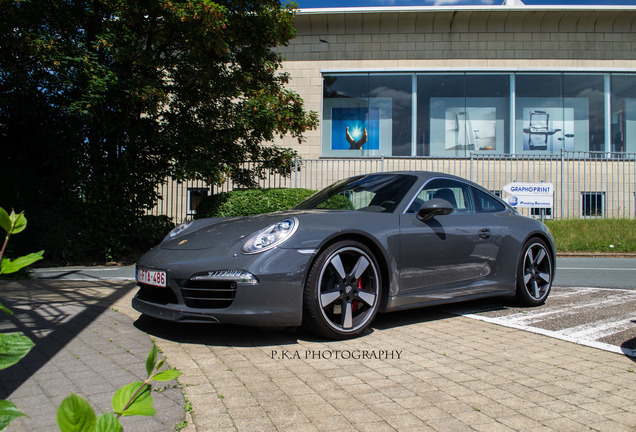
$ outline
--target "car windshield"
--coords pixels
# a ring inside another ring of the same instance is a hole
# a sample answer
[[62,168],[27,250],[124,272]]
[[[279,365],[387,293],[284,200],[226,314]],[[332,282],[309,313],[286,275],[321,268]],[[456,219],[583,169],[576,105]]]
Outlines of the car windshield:
[[401,174],[373,174],[353,177],[338,182],[313,195],[293,208],[300,210],[313,209],[353,210],[383,212],[393,212],[416,180],[416,176]]

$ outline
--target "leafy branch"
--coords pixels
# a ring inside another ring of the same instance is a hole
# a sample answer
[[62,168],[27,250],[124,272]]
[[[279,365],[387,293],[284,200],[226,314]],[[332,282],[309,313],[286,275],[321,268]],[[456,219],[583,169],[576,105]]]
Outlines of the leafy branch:
[[[114,395],[111,401],[114,413],[107,412],[98,417],[88,402],[74,393],[64,399],[57,412],[57,424],[62,432],[123,432],[120,417],[136,415],[154,416],[156,412],[151,395],[151,382],[156,381],[160,382],[174,380],[182,373],[172,369],[159,371],[164,365],[165,359],[158,360],[158,349],[154,343],[146,361],[147,380],[140,382],[134,382],[120,388]],[[28,265],[41,259],[44,251],[30,254],[13,260],[3,258],[10,236],[22,232],[26,227],[27,221],[23,213],[16,214],[12,209],[11,215],[0,207],[0,226],[7,233],[0,252],[0,274],[15,272]],[[26,356],[35,345],[32,340],[20,333],[5,334],[0,332],[0,370],[10,367]],[[5,432],[11,422],[17,418],[25,415],[11,402],[0,399],[0,432]],[[10,316],[12,312],[1,304],[0,309]]]
[[13,209],[9,215],[3,208],[0,208],[0,227],[6,231],[6,235],[0,253],[0,274],[7,274],[16,272],[22,268],[27,266],[43,258],[44,251],[29,254],[18,258],[13,261],[7,258],[3,258],[10,236],[24,231],[27,225],[27,220],[23,213],[16,214]]
[[107,412],[97,417],[89,403],[78,395],[72,394],[63,401],[57,412],[57,422],[61,432],[120,432],[124,430],[120,422],[120,417],[136,415],[151,416],[155,415],[156,411],[153,407],[153,400],[151,396],[151,382],[156,381],[160,382],[173,380],[182,374],[178,370],[171,369],[160,371],[164,364],[165,359],[158,360],[158,351],[154,342],[152,348],[146,360],[147,379],[142,382],[134,382],[120,388],[114,395],[111,401],[114,413]]
[[[34,253],[18,258],[13,261],[4,257],[10,236],[22,232],[26,227],[27,221],[23,213],[16,214],[13,210],[10,215],[2,208],[0,208],[0,227],[6,231],[5,239],[0,250],[0,274],[13,273],[30,264],[41,259],[44,251]],[[0,333],[0,370],[10,367],[18,362],[27,355],[34,346],[32,340],[20,333],[16,333],[8,334]],[[4,432],[8,426],[10,422],[19,417],[25,415],[11,402],[4,400],[0,400],[0,432]],[[9,316],[13,315],[12,311],[0,303],[0,309]]]

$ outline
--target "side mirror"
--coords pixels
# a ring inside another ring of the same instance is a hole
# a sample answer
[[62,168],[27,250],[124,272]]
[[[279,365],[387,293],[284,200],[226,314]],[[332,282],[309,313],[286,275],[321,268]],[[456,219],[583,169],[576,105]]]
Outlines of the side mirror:
[[423,222],[426,222],[436,216],[441,215],[447,215],[451,213],[454,209],[451,203],[443,199],[439,198],[434,198],[427,201],[421,206],[416,215],[417,219]]

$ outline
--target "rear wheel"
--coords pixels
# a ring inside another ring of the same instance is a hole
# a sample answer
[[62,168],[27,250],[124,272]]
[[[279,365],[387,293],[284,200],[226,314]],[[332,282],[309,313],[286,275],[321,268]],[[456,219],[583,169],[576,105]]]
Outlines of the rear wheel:
[[517,272],[516,300],[520,305],[529,306],[536,306],[544,303],[549,293],[551,288],[554,270],[552,259],[548,247],[544,241],[538,238],[531,238],[526,242],[521,250],[518,263]]
[[363,244],[356,241],[341,241],[330,246],[321,252],[312,266],[304,290],[304,324],[311,332],[333,339],[344,339],[358,336],[369,326],[378,311],[381,292],[381,277],[378,264],[371,251]]

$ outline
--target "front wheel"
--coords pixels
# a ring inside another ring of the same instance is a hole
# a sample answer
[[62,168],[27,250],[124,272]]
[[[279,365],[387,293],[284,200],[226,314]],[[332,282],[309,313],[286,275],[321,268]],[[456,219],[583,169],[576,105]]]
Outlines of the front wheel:
[[377,313],[381,297],[381,277],[378,264],[371,251],[364,245],[356,241],[341,241],[330,246],[320,253],[310,270],[304,291],[304,324],[311,332],[333,339],[345,339],[357,336],[367,328]]
[[537,306],[544,303],[550,291],[553,279],[554,269],[551,255],[548,247],[544,241],[538,238],[531,238],[526,242],[521,250],[518,263],[517,272],[516,300],[520,305],[529,306]]

